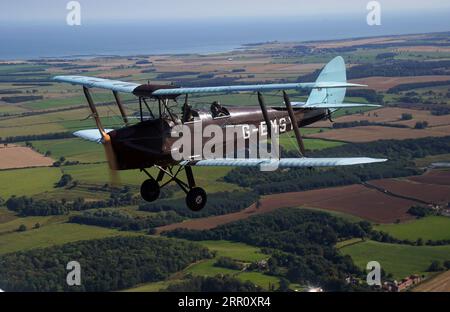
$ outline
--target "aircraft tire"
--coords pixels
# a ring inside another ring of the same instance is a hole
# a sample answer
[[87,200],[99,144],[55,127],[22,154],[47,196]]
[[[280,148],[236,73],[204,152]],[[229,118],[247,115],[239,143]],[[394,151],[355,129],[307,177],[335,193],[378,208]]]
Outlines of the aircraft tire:
[[186,203],[190,210],[194,211],[198,211],[202,210],[205,206],[207,201],[207,197],[206,193],[202,188],[198,187],[193,187],[188,193],[186,197]]
[[158,199],[160,195],[160,187],[158,183],[153,179],[146,179],[142,184],[140,190],[141,196],[144,200],[148,202],[152,202]]

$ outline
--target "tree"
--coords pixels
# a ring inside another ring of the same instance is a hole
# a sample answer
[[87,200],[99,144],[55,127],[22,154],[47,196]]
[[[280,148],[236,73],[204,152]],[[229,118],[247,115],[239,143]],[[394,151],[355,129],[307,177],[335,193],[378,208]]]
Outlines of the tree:
[[280,278],[279,282],[279,286],[278,291],[285,292],[289,291],[290,281],[285,278],[281,277],[283,278]]
[[71,175],[67,174],[64,174],[56,185],[58,187],[64,187],[70,184],[70,181],[71,183],[73,179]]
[[436,260],[433,260],[430,265],[428,269],[428,272],[436,272],[443,271],[444,269],[440,262]]
[[446,260],[446,262],[445,260],[443,264],[444,266],[448,271],[450,268],[450,260]]
[[22,224],[21,224],[18,229],[18,232],[23,232],[27,231],[27,229],[26,225]]

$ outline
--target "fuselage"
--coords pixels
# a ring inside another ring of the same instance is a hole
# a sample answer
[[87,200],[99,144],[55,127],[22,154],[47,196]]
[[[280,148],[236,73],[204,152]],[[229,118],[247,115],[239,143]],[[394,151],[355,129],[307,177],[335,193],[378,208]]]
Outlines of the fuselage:
[[[197,110],[198,119],[182,123],[180,119],[167,117],[143,121],[131,126],[109,132],[118,163],[119,170],[138,169],[148,168],[157,165],[164,167],[176,164],[180,161],[173,159],[172,154],[173,145],[180,138],[173,134],[175,125],[185,125],[192,133],[202,131],[210,125],[217,125],[223,132],[223,146],[228,146],[238,140],[239,128],[246,129],[251,125],[262,138],[267,137],[267,128],[260,107],[230,107],[226,109],[229,114],[214,118],[212,113],[207,110]],[[280,134],[294,130],[287,111],[284,107],[272,107],[267,110],[272,129]],[[296,108],[294,111],[296,122],[300,128],[324,119],[328,117],[328,111],[324,109],[306,109]],[[205,145],[211,137],[200,135],[195,138],[201,141],[201,146]],[[230,126],[237,129],[237,135],[227,135],[227,130]],[[199,156],[193,153],[192,157]]]

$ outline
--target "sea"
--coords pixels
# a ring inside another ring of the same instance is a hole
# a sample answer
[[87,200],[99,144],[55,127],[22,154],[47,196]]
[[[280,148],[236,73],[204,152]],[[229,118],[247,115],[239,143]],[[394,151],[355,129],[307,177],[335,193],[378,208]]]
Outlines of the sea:
[[412,14],[384,14],[381,18],[381,26],[369,26],[366,21],[366,16],[325,16],[291,17],[211,18],[180,20],[174,19],[151,21],[113,21],[107,22],[85,21],[79,26],[68,26],[65,21],[8,23],[0,21],[0,60],[13,60],[45,58],[72,58],[111,55],[125,56],[134,55],[177,54],[195,53],[204,54],[229,51],[242,47],[242,45],[273,41],[306,41],[344,39],[349,38],[450,31],[449,12],[424,12]]

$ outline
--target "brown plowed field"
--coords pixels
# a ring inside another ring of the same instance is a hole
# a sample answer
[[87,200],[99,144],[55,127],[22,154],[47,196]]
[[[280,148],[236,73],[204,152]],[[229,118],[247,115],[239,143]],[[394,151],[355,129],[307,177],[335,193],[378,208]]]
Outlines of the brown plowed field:
[[[279,208],[294,207],[301,207],[316,208],[350,214],[378,223],[392,223],[398,220],[408,220],[414,218],[406,212],[411,206],[416,205],[416,201],[394,197],[377,190],[360,185],[350,185],[341,187],[329,188],[300,192],[294,192],[264,196],[260,201],[261,205],[258,209],[253,205],[242,211],[225,215],[194,219],[179,223],[169,225],[157,228],[157,232],[169,231],[178,228],[185,228],[199,230],[211,229],[224,224],[247,218],[254,215],[270,212]],[[450,170],[431,170],[421,176],[410,177],[403,179],[387,179],[370,181],[371,184],[382,187],[395,194],[431,202],[442,201],[450,201]]]
[[384,179],[382,180],[370,181],[370,184],[375,185],[378,187],[388,190],[393,193],[399,195],[417,199],[427,202],[437,204],[447,204],[450,200],[450,185],[441,185],[422,183],[417,182],[409,180],[399,179]]
[[416,202],[397,198],[382,193],[376,190],[365,187],[361,185],[351,185],[349,186],[322,189],[302,192],[283,193],[265,196],[260,200],[261,204],[258,209],[253,205],[242,211],[225,215],[189,220],[184,222],[169,225],[158,228],[157,232],[169,231],[177,228],[200,229],[210,229],[231,222],[247,218],[253,215],[265,213],[281,208],[302,206],[312,208],[316,208],[346,213],[360,217],[378,223],[394,223],[397,219],[406,220],[413,218],[406,211]]
[[43,156],[30,148],[12,145],[8,145],[8,147],[0,147],[0,169],[26,168],[29,167],[44,167],[53,165],[54,160],[48,157]]
[[[391,107],[374,110],[360,114],[355,114],[343,116],[335,119],[335,122],[349,122],[365,120],[372,122],[383,123],[402,124],[414,128],[416,122],[428,121],[429,126],[433,127],[450,125],[450,115],[436,116],[432,115],[429,111]],[[313,124],[314,127],[332,127],[332,123],[328,121],[323,121]],[[410,120],[401,120],[402,114],[410,114],[413,118]]]
[[409,180],[417,182],[424,183],[439,185],[450,185],[450,170],[431,170],[420,176],[410,177]]
[[450,81],[450,76],[446,75],[434,75],[430,76],[421,76],[399,77],[377,77],[379,76],[364,78],[354,79],[349,82],[354,83],[368,85],[368,88],[373,89],[377,91],[386,91],[391,88],[401,84],[418,83],[426,82],[443,81]]
[[367,142],[390,139],[398,140],[422,138],[429,137],[442,137],[450,135],[450,125],[445,126],[435,127],[421,130],[406,128],[399,128],[379,126],[370,126],[349,128],[339,129],[308,135],[309,138],[314,138],[348,142]]
[[450,292],[450,271],[445,271],[447,272],[442,273],[428,281],[423,282],[413,289],[413,291],[418,292]]

